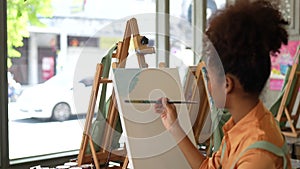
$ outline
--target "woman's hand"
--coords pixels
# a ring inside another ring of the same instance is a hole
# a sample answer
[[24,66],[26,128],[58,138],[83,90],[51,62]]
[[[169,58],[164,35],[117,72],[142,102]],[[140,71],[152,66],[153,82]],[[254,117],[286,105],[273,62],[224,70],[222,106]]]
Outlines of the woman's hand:
[[175,105],[173,104],[168,103],[168,98],[160,98],[159,101],[159,103],[156,103],[154,107],[156,112],[160,114],[163,124],[167,130],[171,131],[172,132],[173,130],[177,130],[178,127],[180,127],[177,118],[177,113]]
[[205,158],[198,150],[186,135],[185,133],[180,126],[178,121],[177,118],[177,113],[175,105],[173,104],[168,103],[168,99],[166,98],[160,98],[154,107],[156,112],[160,114],[163,124],[167,130],[171,133],[190,165],[193,169],[198,169]]

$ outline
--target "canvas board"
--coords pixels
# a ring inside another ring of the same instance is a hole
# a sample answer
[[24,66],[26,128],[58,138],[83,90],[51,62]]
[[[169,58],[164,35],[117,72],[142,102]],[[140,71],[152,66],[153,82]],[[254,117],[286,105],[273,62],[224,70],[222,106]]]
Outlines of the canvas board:
[[[184,94],[177,68],[168,68],[166,69],[115,69],[113,82],[122,126],[125,137],[125,142],[130,163],[133,169],[151,169],[155,168],[166,169],[186,169],[190,168],[188,163],[171,134],[167,131],[163,125],[159,114],[154,111],[154,104],[144,104],[126,103],[125,100],[134,100],[138,99],[147,100],[156,100],[162,97],[167,97],[171,100],[184,100]],[[178,119],[183,129],[194,144],[195,145],[194,136],[186,104],[176,104],[176,108],[178,112]]]

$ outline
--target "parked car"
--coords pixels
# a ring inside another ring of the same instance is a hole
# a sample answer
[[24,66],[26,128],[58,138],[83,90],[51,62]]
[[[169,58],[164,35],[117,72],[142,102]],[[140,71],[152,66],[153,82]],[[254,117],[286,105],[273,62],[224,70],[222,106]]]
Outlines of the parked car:
[[[83,84],[79,81],[73,83],[73,76],[69,73],[62,73],[54,76],[48,80],[43,83],[32,86],[25,89],[20,96],[17,102],[18,107],[21,113],[25,113],[27,117],[32,117],[36,118],[49,119],[59,121],[64,121],[69,119],[71,115],[85,114],[88,109],[89,98],[92,86]],[[73,97],[74,93],[74,87],[72,86],[76,86],[77,93],[80,93],[80,105],[75,106]]]

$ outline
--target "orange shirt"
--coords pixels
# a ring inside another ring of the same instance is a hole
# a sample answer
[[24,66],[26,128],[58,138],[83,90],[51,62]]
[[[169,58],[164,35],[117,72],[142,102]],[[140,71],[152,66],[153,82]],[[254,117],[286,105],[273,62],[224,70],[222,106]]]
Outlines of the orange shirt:
[[[233,164],[240,154],[244,150],[249,146],[254,143],[258,141],[267,141],[279,147],[282,147],[284,143],[284,139],[278,126],[272,114],[266,109],[261,101],[248,113],[248,114],[235,124],[232,118],[223,126],[224,136],[220,148],[217,152],[213,154],[211,158],[208,158],[201,164],[200,169],[218,169],[221,163],[221,159],[222,147],[226,141],[226,150],[225,150],[222,162],[222,169],[229,169]],[[267,151],[260,149],[250,149],[243,154],[239,159],[236,164],[234,168],[237,169],[283,169],[283,159]],[[287,161],[287,166],[291,169],[291,164],[290,159],[288,154]]]

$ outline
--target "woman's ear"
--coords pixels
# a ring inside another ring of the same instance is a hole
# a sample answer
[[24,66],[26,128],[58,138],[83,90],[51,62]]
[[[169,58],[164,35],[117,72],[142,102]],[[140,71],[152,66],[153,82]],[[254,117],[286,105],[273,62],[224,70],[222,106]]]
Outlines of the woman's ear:
[[226,91],[226,95],[232,92],[234,88],[234,80],[232,76],[228,75],[225,76],[226,82],[226,88],[225,86]]

